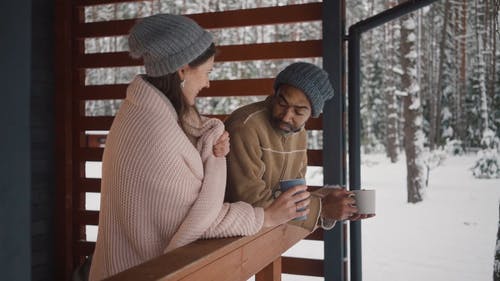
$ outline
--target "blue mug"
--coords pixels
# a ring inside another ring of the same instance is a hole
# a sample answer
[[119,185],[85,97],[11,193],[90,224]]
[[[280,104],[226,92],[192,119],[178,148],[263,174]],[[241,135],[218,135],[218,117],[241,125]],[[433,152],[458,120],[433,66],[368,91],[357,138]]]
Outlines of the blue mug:
[[[280,190],[282,193],[295,186],[300,185],[305,185],[306,183],[305,179],[303,178],[299,178],[297,179],[281,180],[279,183]],[[307,216],[303,216],[292,219],[295,221],[302,221],[307,219]],[[296,211],[302,211],[305,209],[299,209]],[[299,192],[300,193],[304,191]]]

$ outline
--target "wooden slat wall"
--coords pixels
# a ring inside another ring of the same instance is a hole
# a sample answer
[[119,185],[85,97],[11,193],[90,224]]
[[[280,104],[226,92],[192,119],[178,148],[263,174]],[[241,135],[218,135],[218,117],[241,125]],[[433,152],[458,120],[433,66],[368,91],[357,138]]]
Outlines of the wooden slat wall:
[[[89,68],[125,67],[142,65],[142,61],[133,59],[125,52],[86,54],[83,47],[84,38],[127,35],[135,20],[121,20],[87,23],[83,21],[83,7],[93,5],[121,3],[126,1],[114,0],[75,0],[72,5],[73,15],[76,19],[71,21],[72,71],[66,78],[71,77],[71,93],[73,102],[71,110],[65,110],[66,117],[71,120],[73,135],[71,150],[73,170],[71,185],[65,188],[65,198],[72,198],[72,218],[65,221],[72,221],[73,226],[65,226],[73,229],[66,232],[73,246],[66,253],[71,253],[75,265],[81,261],[81,257],[91,255],[95,243],[85,241],[83,229],[86,225],[98,225],[98,211],[85,210],[84,198],[86,192],[100,192],[100,179],[85,178],[85,161],[102,161],[103,147],[88,146],[90,135],[85,135],[85,130],[109,130],[114,116],[85,117],[84,106],[86,100],[119,100],[125,97],[127,84],[97,85],[85,85],[85,70]],[[321,21],[322,3],[313,3],[278,7],[271,7],[188,15],[205,28],[225,28],[312,21]],[[220,54],[216,59],[220,62],[305,58],[322,57],[321,40],[309,40],[307,41],[263,43],[239,45],[219,46]],[[263,96],[272,94],[273,79],[267,78],[227,80],[212,81],[209,89],[203,90],[200,96],[206,97]],[[283,258],[283,268],[285,273],[322,276],[322,261],[296,258]],[[308,150],[309,165],[322,166],[322,150]],[[309,120],[305,127],[311,130],[322,130],[322,117]],[[319,230],[309,235],[307,239],[323,240],[323,232]],[[212,116],[224,120],[228,115],[214,115]]]
[[[312,57],[318,57],[322,55],[321,40],[307,40],[309,41],[289,42],[269,43],[249,44],[241,45],[219,46],[220,53],[217,57],[217,62],[259,60],[282,59],[291,59],[299,57],[303,58]],[[127,52],[118,52],[114,53],[79,54],[76,58],[76,67],[81,68],[125,67],[126,66],[138,66],[142,65],[142,61],[131,58]]]
[[[221,97],[238,95],[241,96],[250,96],[269,95],[272,93],[273,83],[274,80],[270,78],[264,78],[262,79],[252,79],[230,80],[216,80],[210,82],[210,88],[204,90],[200,93],[200,97],[218,96]],[[129,84],[116,84],[114,85],[82,86],[77,88],[76,94],[80,100],[85,100],[116,99],[121,99],[125,98],[126,89]]]
[[[275,24],[314,21],[321,20],[321,3],[309,3],[311,4],[292,5],[277,7],[271,7],[209,13],[187,15],[205,28],[210,29]],[[112,21],[88,23],[81,22],[75,28],[77,38],[93,37],[110,36],[127,35],[136,20],[116,20]],[[126,1],[81,1],[77,4],[80,8],[91,5],[122,2]]]

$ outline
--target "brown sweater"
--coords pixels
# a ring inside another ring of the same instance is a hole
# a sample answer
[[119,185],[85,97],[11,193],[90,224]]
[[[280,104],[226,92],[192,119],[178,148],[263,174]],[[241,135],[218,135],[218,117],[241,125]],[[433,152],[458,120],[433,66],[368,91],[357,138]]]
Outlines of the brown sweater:
[[[245,201],[255,206],[268,207],[274,199],[273,194],[279,187],[279,181],[286,179],[304,178],[307,166],[307,134],[305,128],[294,134],[284,135],[275,130],[271,123],[271,97],[265,100],[245,106],[234,111],[225,123],[230,136],[231,149],[228,155],[228,183],[226,189],[226,199],[230,202]],[[310,213],[307,220],[293,223],[312,231],[317,224],[321,210],[321,205],[318,196],[313,196],[310,206]]]

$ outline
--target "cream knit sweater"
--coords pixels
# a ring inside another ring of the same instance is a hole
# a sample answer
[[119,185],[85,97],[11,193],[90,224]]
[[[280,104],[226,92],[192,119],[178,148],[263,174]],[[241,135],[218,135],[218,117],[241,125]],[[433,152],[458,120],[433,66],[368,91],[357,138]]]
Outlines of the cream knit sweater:
[[103,157],[101,196],[101,204],[98,236],[90,273],[90,280],[100,280],[151,259],[164,253],[202,238],[218,238],[254,234],[260,230],[263,224],[264,212],[262,208],[254,208],[249,204],[241,202],[229,204],[223,202],[226,179],[226,161],[224,157],[215,157],[212,150],[214,143],[225,129],[219,120],[206,118],[188,120],[187,132],[197,140],[197,147],[193,145],[178,124],[178,116],[168,99],[141,76],[137,76],[127,89],[127,95],[114,121],[107,139]]

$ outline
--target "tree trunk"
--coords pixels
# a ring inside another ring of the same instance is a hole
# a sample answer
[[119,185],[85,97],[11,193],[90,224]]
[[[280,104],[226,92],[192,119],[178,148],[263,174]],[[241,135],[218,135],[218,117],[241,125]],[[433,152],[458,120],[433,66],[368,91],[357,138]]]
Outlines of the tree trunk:
[[489,129],[489,123],[486,81],[487,76],[486,67],[485,57],[484,57],[486,45],[483,30],[486,28],[484,24],[486,16],[484,10],[484,1],[476,1],[476,5],[475,9],[476,15],[476,34],[477,53],[476,64],[475,69],[477,73],[477,81],[479,90],[480,100],[480,106],[479,110],[481,122],[479,139],[483,136],[485,131]]
[[457,136],[461,141],[465,141],[466,135],[466,127],[467,125],[465,111],[465,102],[467,83],[467,46],[466,42],[467,30],[467,0],[463,0],[460,18],[461,18],[461,34],[459,50],[460,61],[459,78],[460,83],[458,95],[459,95],[457,105],[457,115],[456,119],[457,125]]
[[490,96],[493,100],[495,93],[495,85],[497,82],[497,72],[496,68],[497,60],[496,58],[497,40],[496,32],[498,32],[498,23],[497,19],[494,15],[498,15],[500,3],[496,0],[496,4],[492,4],[490,13],[491,17],[490,23],[491,25],[490,30],[491,48],[491,57],[490,61],[491,67],[491,77],[489,81],[489,88]]
[[403,99],[403,109],[405,121],[404,124],[404,148],[406,153],[407,175],[407,202],[412,203],[417,203],[423,200],[422,196],[424,184],[424,175],[422,162],[420,158],[423,151],[423,146],[422,117],[418,87],[415,76],[417,72],[414,68],[416,67],[415,61],[416,57],[415,52],[415,40],[410,40],[414,37],[415,21],[412,15],[403,17],[401,28],[400,60],[403,72],[402,79],[402,88],[407,94]]
[[388,60],[388,64],[384,69],[384,85],[386,104],[386,113],[387,111],[386,120],[387,125],[386,128],[386,153],[392,163],[397,162],[398,158],[398,105],[395,93],[394,78],[395,76],[392,69],[395,64],[395,60],[394,39],[394,21],[385,25],[384,42],[387,42],[383,48],[384,56]]
[[484,23],[486,30],[485,35],[485,43],[484,45],[486,57],[485,55],[486,70],[487,72],[486,78],[487,84],[487,91],[489,99],[493,99],[494,95],[495,73],[495,52],[494,47],[496,40],[495,31],[498,32],[495,28],[496,19],[494,15],[498,15],[498,10],[495,9],[494,1],[485,1],[485,6],[484,10],[485,16],[485,23]]
[[444,6],[444,13],[443,20],[444,20],[442,28],[440,41],[439,46],[439,61],[438,78],[437,87],[435,95],[434,103],[431,104],[430,122],[429,141],[430,149],[433,150],[440,139],[441,102],[443,86],[443,77],[445,57],[446,41],[446,36],[448,24],[448,20],[450,16],[450,1],[446,0]]
[[[374,134],[373,114],[374,106],[371,101],[376,94],[373,87],[374,79],[374,64],[376,59],[373,50],[374,45],[373,40],[373,35],[374,29],[364,34],[361,48],[364,50],[361,55],[361,70],[362,74],[361,93],[361,104],[362,120],[361,141],[363,150],[365,153],[369,153],[373,152],[373,149],[376,142],[376,138]],[[369,5],[370,7],[370,16],[373,9],[374,1],[371,0]]]
[[494,267],[493,280],[496,281],[500,281],[500,203],[499,206],[499,216],[498,227],[497,236],[495,256],[494,263]]

